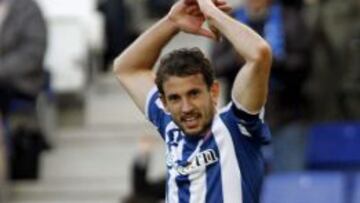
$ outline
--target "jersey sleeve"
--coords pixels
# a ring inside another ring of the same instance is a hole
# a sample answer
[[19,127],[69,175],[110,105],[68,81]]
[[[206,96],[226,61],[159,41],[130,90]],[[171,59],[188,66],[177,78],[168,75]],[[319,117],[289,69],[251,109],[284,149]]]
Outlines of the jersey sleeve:
[[259,114],[251,114],[247,112],[246,111],[242,106],[233,102],[231,102],[229,108],[229,116],[233,122],[235,122],[242,136],[244,136],[257,142],[263,144],[268,144],[271,140],[271,135],[269,127],[265,122],[264,119],[264,107]]
[[155,87],[150,90],[150,91],[147,97],[147,99],[145,109],[146,118],[156,127],[162,137],[164,138],[164,134],[167,121],[170,117],[169,116],[165,111],[164,107],[160,99],[160,95],[156,87]]

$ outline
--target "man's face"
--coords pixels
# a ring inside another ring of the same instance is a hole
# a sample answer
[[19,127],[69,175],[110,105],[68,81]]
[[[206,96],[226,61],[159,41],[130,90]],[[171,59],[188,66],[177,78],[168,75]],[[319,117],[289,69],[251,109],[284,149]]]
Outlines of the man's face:
[[219,93],[219,86],[216,81],[208,90],[202,74],[194,74],[194,75],[183,77],[171,76],[163,83],[164,95],[162,96],[162,100],[166,109],[171,115],[175,123],[188,135],[198,135],[203,133],[208,130],[212,121],[214,115]]

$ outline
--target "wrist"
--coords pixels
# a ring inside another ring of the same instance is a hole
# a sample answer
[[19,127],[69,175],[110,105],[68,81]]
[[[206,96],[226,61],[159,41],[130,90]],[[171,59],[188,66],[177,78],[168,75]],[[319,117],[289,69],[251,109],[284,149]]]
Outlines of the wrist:
[[223,12],[219,10],[216,6],[212,5],[208,6],[208,7],[204,13],[207,20],[211,20],[215,18],[216,18],[216,16],[220,13],[218,12]]
[[180,31],[180,29],[177,23],[176,24],[176,19],[174,17],[169,14],[167,14],[163,19],[163,21],[166,25],[167,26],[175,32],[176,32],[176,33]]

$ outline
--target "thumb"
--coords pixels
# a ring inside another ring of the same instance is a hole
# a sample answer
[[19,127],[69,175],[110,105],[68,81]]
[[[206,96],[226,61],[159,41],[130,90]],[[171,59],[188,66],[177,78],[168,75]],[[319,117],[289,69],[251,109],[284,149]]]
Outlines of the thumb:
[[209,27],[209,28],[213,34],[214,34],[215,38],[216,41],[220,41],[221,35],[218,29],[214,26],[210,24]]

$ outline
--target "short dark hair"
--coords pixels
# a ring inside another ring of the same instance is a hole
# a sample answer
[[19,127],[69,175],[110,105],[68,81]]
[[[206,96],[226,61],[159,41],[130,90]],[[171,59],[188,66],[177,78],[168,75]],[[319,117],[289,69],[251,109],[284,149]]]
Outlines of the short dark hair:
[[183,77],[192,75],[197,74],[201,74],[203,77],[206,84],[209,89],[213,83],[215,78],[214,71],[211,66],[209,60],[207,59],[199,48],[193,47],[195,48],[185,48],[177,49],[171,52],[166,55],[160,60],[160,64],[156,74],[155,82],[157,86],[160,93],[164,94],[163,84],[170,76],[174,76]]

